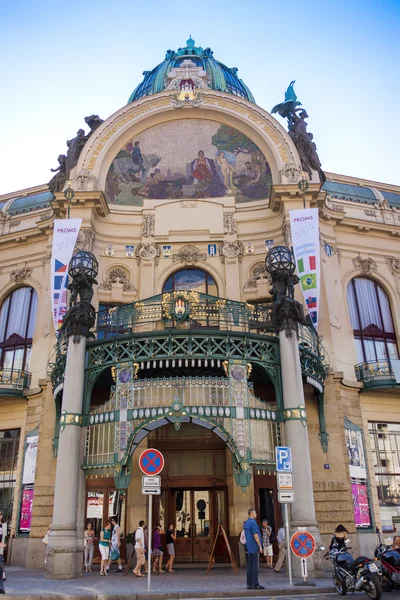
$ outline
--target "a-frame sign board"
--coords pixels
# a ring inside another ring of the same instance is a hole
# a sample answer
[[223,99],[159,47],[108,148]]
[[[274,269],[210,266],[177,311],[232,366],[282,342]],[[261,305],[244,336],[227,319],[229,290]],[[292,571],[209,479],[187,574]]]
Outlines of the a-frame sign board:
[[220,535],[222,535],[227,549],[232,567],[236,575],[238,574],[239,570],[236,564],[228,538],[224,529],[220,523],[218,527],[213,546],[208,565],[207,572],[208,574],[214,562],[214,554],[218,537]]

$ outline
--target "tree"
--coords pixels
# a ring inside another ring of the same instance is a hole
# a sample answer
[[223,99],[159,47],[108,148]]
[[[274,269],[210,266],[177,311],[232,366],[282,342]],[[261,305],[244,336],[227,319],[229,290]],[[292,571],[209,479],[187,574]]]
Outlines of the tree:
[[225,151],[230,152],[236,155],[242,153],[251,155],[260,153],[259,148],[249,138],[239,131],[232,127],[225,125],[221,125],[217,132],[212,137],[212,144],[217,147],[218,151]]

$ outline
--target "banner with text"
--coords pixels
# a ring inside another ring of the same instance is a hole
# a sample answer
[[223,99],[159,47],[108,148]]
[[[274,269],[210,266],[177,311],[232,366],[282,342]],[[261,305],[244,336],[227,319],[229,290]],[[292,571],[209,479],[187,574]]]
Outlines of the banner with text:
[[316,330],[318,326],[319,295],[320,281],[320,257],[318,208],[311,209],[293,210],[289,211],[293,251],[300,283],[311,320]]
[[53,241],[51,263],[51,285],[52,307],[54,326],[57,334],[67,310],[67,288],[68,266],[73,254],[82,219],[71,219],[55,220],[54,224]]

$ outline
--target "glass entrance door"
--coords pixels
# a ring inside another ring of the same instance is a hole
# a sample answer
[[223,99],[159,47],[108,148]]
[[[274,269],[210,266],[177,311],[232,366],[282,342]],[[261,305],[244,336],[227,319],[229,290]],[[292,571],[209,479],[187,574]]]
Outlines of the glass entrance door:
[[211,552],[212,544],[213,527],[212,518],[211,494],[209,489],[174,489],[172,494],[174,505],[174,510],[176,533],[176,558],[177,562],[207,561]]

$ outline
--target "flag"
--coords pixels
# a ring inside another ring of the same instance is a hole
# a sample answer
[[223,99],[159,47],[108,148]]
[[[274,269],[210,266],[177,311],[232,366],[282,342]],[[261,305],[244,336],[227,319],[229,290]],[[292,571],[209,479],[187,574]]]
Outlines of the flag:
[[318,209],[306,209],[302,210],[290,210],[290,222],[294,256],[301,287],[303,292],[303,297],[308,309],[309,315],[316,329],[318,325],[319,296],[320,274],[320,255],[319,232]]
[[51,285],[52,307],[53,320],[56,333],[57,333],[62,323],[64,317],[67,311],[67,292],[68,266],[73,254],[80,227],[82,222],[81,218],[77,219],[72,219],[54,220],[53,240],[51,262]]

